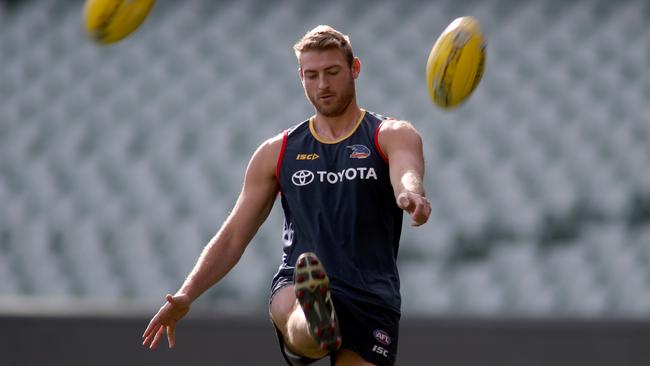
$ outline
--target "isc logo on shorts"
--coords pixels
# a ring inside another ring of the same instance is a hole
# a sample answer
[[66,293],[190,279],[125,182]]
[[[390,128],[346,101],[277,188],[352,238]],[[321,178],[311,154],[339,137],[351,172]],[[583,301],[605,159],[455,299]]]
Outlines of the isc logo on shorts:
[[372,351],[381,355],[385,357],[388,357],[389,350],[377,345],[374,345],[372,349]]

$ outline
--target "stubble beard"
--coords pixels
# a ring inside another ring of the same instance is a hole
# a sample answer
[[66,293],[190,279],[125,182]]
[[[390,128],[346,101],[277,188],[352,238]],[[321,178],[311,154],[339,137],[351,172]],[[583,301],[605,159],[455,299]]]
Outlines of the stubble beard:
[[354,80],[351,80],[347,87],[339,96],[336,101],[327,105],[318,101],[318,97],[314,96],[308,95],[308,97],[312,105],[313,105],[320,115],[327,117],[337,117],[343,114],[346,110],[352,101],[355,97],[355,89]]

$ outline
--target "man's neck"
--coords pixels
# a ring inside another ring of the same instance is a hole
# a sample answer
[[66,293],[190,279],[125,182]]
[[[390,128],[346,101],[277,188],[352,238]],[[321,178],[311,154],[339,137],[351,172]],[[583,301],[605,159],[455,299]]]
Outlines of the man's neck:
[[323,116],[317,112],[314,121],[314,129],[320,138],[330,141],[335,141],[343,137],[344,137],[352,131],[356,125],[363,112],[355,102],[351,102],[342,115],[331,117]]

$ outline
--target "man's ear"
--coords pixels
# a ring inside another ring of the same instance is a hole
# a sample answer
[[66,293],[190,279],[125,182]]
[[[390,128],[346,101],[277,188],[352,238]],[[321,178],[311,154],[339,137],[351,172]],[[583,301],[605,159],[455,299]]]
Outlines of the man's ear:
[[357,79],[361,71],[361,62],[359,58],[355,57],[353,60],[352,65],[352,74],[354,79]]

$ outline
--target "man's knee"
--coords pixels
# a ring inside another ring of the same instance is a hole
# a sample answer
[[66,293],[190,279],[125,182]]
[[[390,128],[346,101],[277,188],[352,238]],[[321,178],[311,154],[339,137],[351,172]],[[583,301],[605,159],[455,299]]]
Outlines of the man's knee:
[[286,335],[286,328],[288,320],[296,305],[296,298],[293,290],[293,286],[285,286],[274,295],[272,299],[270,309],[271,317],[276,326]]

